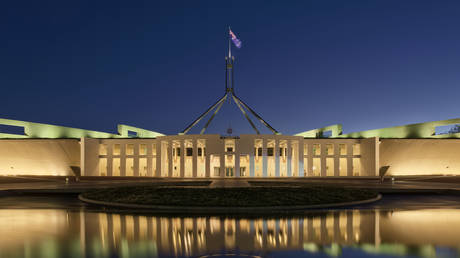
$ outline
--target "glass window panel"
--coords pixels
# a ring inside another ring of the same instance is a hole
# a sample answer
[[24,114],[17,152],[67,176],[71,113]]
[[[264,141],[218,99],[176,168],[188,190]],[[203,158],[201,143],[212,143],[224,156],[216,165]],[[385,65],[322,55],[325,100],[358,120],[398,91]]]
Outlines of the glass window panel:
[[361,155],[360,146],[360,144],[353,144],[353,155]]
[[339,175],[342,176],[347,176],[347,170],[348,172],[347,163],[347,158],[340,158],[339,161]]
[[352,162],[353,166],[352,170],[353,172],[353,176],[359,176],[360,174],[360,170],[361,166],[360,162],[360,158],[353,158],[353,164]]
[[114,144],[113,147],[113,155],[120,155],[120,151],[121,147],[120,149],[120,144]]
[[339,149],[340,155],[347,155],[347,148],[346,144],[339,144]]
[[334,176],[334,158],[326,158],[326,176]]
[[327,155],[334,155],[334,145],[332,144],[326,144],[326,151]]
[[134,155],[134,144],[127,144],[126,147],[126,155]]
[[321,159],[319,158],[313,158],[313,164],[312,168],[313,176],[321,176]]
[[99,147],[99,155],[107,155],[107,144],[100,144]]
[[313,144],[313,155],[321,155],[321,151],[320,144]]
[[147,145],[145,144],[140,144],[139,147],[139,155],[147,155]]

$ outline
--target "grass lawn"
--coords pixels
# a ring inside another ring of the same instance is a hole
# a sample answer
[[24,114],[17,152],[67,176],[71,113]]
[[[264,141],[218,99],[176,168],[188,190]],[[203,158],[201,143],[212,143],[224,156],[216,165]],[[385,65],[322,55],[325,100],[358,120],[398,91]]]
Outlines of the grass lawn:
[[377,196],[376,192],[367,190],[340,188],[334,187],[263,187],[241,188],[182,188],[166,187],[138,186],[136,187],[129,187],[105,189],[88,192],[83,194],[85,198],[102,201],[134,204],[155,205],[180,206],[207,206],[230,207],[252,207],[275,206],[306,205],[325,204],[363,200],[373,198]]

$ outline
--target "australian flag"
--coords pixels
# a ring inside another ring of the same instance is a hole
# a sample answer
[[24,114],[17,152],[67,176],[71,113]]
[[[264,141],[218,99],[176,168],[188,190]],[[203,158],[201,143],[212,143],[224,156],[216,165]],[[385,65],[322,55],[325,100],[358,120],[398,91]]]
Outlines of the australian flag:
[[231,37],[232,41],[237,48],[241,48],[242,44],[241,42],[231,30],[230,28],[229,33]]

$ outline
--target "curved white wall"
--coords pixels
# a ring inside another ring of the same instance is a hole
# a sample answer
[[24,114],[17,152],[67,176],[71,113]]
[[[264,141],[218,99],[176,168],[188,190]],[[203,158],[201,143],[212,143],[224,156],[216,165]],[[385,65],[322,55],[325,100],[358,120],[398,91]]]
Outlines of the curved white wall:
[[386,175],[434,175],[439,174],[460,175],[460,139],[381,139],[380,148],[380,166],[391,166]]
[[26,140],[0,140],[0,175],[73,175],[70,166],[80,166],[80,145],[78,140],[74,139],[28,139]]

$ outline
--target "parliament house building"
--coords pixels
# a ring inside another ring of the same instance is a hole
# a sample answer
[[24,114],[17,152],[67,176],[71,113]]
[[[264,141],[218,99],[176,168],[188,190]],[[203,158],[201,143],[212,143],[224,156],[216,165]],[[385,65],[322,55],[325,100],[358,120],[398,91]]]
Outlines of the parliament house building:
[[[343,134],[341,125],[332,125],[303,132],[293,135],[284,135],[277,131],[235,94],[233,86],[233,74],[234,58],[230,53],[226,58],[226,75],[225,94],[215,103],[181,132],[175,135],[165,135],[157,132],[126,125],[118,125],[118,133],[114,134],[52,125],[6,119],[0,119],[0,175],[40,175],[73,176],[127,177],[184,178],[192,179],[207,178],[278,178],[353,177],[404,176],[431,175],[460,175],[460,118],[447,120],[415,124]],[[256,133],[236,136],[226,136],[204,133],[222,106],[226,101],[235,103]],[[208,119],[199,134],[188,134],[189,130],[206,117]],[[273,134],[261,134],[254,121],[258,122],[270,130]],[[6,133],[1,130],[8,127],[19,129],[20,133]],[[439,131],[446,126],[454,126],[453,130]]]

